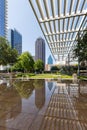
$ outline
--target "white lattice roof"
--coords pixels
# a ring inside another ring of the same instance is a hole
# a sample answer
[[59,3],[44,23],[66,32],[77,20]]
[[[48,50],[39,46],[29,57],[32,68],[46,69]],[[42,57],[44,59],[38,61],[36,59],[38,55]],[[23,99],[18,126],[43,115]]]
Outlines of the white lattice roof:
[[79,30],[82,31],[86,29],[87,29],[87,0],[29,0],[31,6],[33,10],[39,24],[44,35],[46,39],[50,49],[55,59],[58,60],[65,61],[68,55],[72,50],[72,48],[75,43],[76,37]]

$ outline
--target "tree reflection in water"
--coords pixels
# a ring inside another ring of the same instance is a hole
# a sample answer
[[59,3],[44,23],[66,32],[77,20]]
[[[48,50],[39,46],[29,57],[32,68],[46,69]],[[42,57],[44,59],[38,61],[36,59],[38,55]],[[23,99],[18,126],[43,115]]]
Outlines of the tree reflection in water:
[[27,81],[17,81],[15,84],[16,89],[22,98],[27,98],[25,99],[29,98],[32,93],[32,92],[34,89],[33,81],[31,80]]
[[35,104],[38,109],[41,109],[43,106],[45,102],[45,80],[39,80],[35,79],[37,80],[22,81],[17,81],[15,84],[16,89],[22,98],[26,98],[26,99],[30,97],[31,96],[34,89],[35,89]]

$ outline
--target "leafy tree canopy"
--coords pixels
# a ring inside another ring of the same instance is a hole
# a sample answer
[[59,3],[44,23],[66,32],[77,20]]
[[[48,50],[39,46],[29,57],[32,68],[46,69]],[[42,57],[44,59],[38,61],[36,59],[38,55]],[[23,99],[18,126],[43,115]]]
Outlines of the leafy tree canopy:
[[42,72],[40,71],[44,70],[44,64],[42,60],[38,59],[35,63],[34,65],[34,69],[37,71]]
[[30,53],[29,52],[25,52],[23,53],[19,56],[18,61],[13,67],[13,70],[24,70],[25,72],[29,71],[33,71],[34,67],[34,61]]
[[59,70],[57,66],[52,66],[51,69],[51,71],[58,71]]
[[3,64],[1,65],[5,65],[16,62],[17,61],[18,53],[16,50],[17,49],[11,49],[11,48],[8,42],[5,38],[1,37],[0,38],[0,65]]
[[74,58],[79,58],[80,63],[82,61],[87,61],[87,31],[86,31],[83,36],[84,37],[80,36],[79,37],[77,40],[77,43],[75,48],[73,52],[74,54]]

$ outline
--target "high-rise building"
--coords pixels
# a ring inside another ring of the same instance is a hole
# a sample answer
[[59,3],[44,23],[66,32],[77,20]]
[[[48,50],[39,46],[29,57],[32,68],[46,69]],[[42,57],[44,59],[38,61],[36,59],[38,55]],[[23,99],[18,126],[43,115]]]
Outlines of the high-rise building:
[[53,64],[53,60],[51,56],[51,54],[48,58],[48,64]]
[[14,31],[12,29],[8,29],[7,32],[7,39],[9,42],[9,43],[13,49],[13,37]]
[[18,52],[19,56],[22,52],[22,36],[16,29],[12,30],[13,29],[8,29],[7,40],[8,38],[9,43],[10,43],[12,48],[15,48]]
[[7,23],[7,19],[6,21],[7,15],[7,0],[0,0],[0,36],[5,37],[6,37],[6,28],[7,26],[6,27]]
[[35,60],[41,59],[43,62],[45,66],[45,42],[41,37],[37,39],[35,43]]
[[14,33],[13,44],[13,48],[14,48],[18,50],[19,56],[22,52],[22,35],[15,29],[14,28]]

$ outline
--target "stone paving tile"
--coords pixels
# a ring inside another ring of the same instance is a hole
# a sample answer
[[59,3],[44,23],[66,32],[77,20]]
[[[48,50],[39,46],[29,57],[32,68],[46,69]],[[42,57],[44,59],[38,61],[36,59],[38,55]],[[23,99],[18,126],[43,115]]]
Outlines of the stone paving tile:
[[7,111],[6,111],[2,109],[0,109],[0,121],[4,115],[7,114]]
[[0,101],[0,109],[8,111],[10,111],[15,107],[16,107],[17,104],[15,104],[12,102],[8,103],[10,102],[2,101]]
[[14,107],[12,111],[16,112],[20,111],[22,113],[26,113],[30,114],[28,113],[33,114],[37,114],[38,110],[39,111],[35,106],[36,105],[31,105],[27,103],[23,105],[22,103],[21,105],[19,104],[15,107]]
[[[66,94],[64,93],[65,89],[64,87],[60,88],[56,88],[52,96],[47,109],[45,113],[44,112],[44,116],[41,124],[39,129],[37,130],[87,130],[87,106],[85,104],[87,103],[84,103],[80,101],[80,102],[76,100],[77,99],[70,97],[66,92]],[[81,109],[80,107],[81,105]]]
[[[67,85],[66,87],[65,84],[55,88],[54,93],[53,90],[51,94],[45,94],[48,96],[42,98],[43,100],[40,101],[40,98],[35,99],[35,96],[32,96],[28,99],[21,99],[20,97],[14,89],[14,88],[7,92],[4,91],[0,97],[1,97],[0,104],[0,130],[87,130],[87,100],[85,96],[82,98],[75,97],[71,95],[67,92]],[[73,87],[73,91],[75,95],[77,90],[78,89],[74,88]],[[42,97],[41,92],[39,96],[41,96]],[[6,94],[6,98],[5,96]],[[30,99],[31,97],[31,101]]]
[[27,113],[23,113],[13,112],[9,112],[11,113],[7,113],[7,115],[5,114],[0,121],[0,126],[8,128],[11,128],[21,130],[28,130],[29,127],[32,123],[35,117],[35,115],[31,114],[31,115]]
[[45,116],[47,117],[44,117],[42,124],[40,128],[40,129],[37,130],[87,130],[87,123],[79,121],[74,120],[70,120],[57,118],[55,117],[56,118],[52,117],[51,117]]
[[47,108],[47,106],[44,106],[38,113],[38,115],[40,115],[44,116],[46,112]]
[[4,127],[0,127],[0,130],[17,130],[19,129],[8,128]]
[[[32,124],[29,128],[29,130],[42,130],[40,129],[41,125],[41,124],[43,120],[44,116],[40,115],[36,115],[38,116],[33,120]],[[44,130],[45,130],[45,129],[44,128]]]
[[47,112],[44,114],[47,116],[60,118],[69,119],[79,120],[83,121],[87,121],[87,109],[86,111],[85,109],[83,114],[82,110],[78,110],[68,109],[59,109],[61,108],[57,109],[59,108],[52,108],[54,107],[50,108],[52,107],[48,107]]

